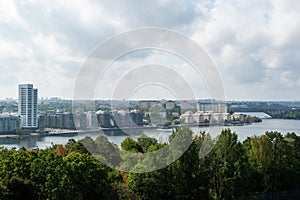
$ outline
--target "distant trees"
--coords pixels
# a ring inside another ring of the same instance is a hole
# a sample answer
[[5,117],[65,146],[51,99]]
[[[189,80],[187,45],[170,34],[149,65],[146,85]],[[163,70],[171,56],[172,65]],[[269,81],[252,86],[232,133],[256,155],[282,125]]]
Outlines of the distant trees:
[[[300,137],[293,133],[288,133],[284,136],[278,132],[267,132],[261,136],[249,137],[241,143],[238,139],[237,134],[228,129],[223,130],[217,138],[213,139],[208,133],[202,132],[196,135],[188,128],[182,127],[175,130],[170,137],[170,141],[176,142],[177,145],[161,144],[155,139],[142,135],[136,140],[129,137],[122,142],[120,150],[115,144],[108,141],[106,137],[100,136],[95,140],[89,137],[76,141],[71,139],[65,146],[59,144],[44,150],[28,150],[24,149],[16,150],[0,149],[0,199],[254,199],[268,196],[279,199],[299,199],[300,181]],[[159,162],[166,163],[177,155],[184,146],[185,142],[191,144],[182,156],[166,167],[161,169],[146,173],[123,172],[110,168],[102,163],[108,163],[112,166],[117,166],[124,169],[131,169],[135,171],[150,169]],[[166,149],[160,156],[148,156],[150,152]]]
[[285,119],[294,119],[299,120],[300,118],[300,110],[298,107],[298,109],[286,111],[284,112],[272,114],[273,119],[274,118]]

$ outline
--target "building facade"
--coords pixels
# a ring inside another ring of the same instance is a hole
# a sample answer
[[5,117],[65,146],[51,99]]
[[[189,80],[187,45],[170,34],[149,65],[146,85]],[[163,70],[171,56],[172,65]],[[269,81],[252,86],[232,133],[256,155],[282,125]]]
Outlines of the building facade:
[[38,109],[37,104],[38,94],[38,90],[34,88],[32,84],[20,84],[19,87],[19,98],[18,109],[18,113],[21,118],[21,127],[24,128],[37,128],[38,126],[38,118],[37,113]]
[[187,124],[198,123],[196,124],[207,123],[214,123],[221,124],[225,122],[230,120],[230,114],[228,113],[221,113],[207,112],[199,111],[195,113],[188,111],[180,116],[180,117],[183,121],[183,123]]
[[196,105],[197,111],[209,112],[220,113],[227,113],[228,109],[227,105],[224,103],[202,103],[198,102]]
[[191,111],[195,110],[196,106],[194,103],[190,103],[187,101],[181,101],[180,103],[180,107],[182,111]]
[[16,130],[20,128],[20,118],[17,116],[4,116],[0,115],[0,134],[15,133],[16,131]]
[[152,100],[149,100],[145,101],[139,101],[139,107],[142,108],[147,108],[145,109],[150,108],[153,106],[157,105],[161,105],[161,102],[160,101]]
[[53,112],[49,112],[44,114],[45,119],[45,128],[55,128],[66,129],[75,130],[76,128],[74,122],[73,114],[68,112],[60,113]]

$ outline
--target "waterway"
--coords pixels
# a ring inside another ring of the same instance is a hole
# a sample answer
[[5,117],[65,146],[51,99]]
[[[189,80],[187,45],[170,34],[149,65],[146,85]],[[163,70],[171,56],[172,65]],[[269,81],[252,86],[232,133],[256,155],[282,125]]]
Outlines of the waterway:
[[[21,139],[13,138],[0,138],[0,145],[9,148],[18,148],[22,147],[31,148],[38,148],[43,149],[51,146],[55,144],[66,144],[69,139],[73,138],[77,140],[81,139],[87,136],[89,136],[94,139],[101,134],[106,136],[110,141],[118,145],[129,135],[136,139],[142,133],[155,138],[160,142],[167,142],[171,131],[152,129],[139,129],[137,130],[128,130],[122,131],[118,130],[112,131],[108,131],[96,133],[82,133],[74,135],[54,136],[39,136],[29,137]],[[220,133],[222,129],[229,128],[233,131],[237,133],[241,142],[248,137],[255,135],[259,136],[263,134],[267,131],[278,131],[285,135],[288,132],[293,132],[300,136],[300,120],[294,120],[272,119],[263,119],[262,123],[254,123],[250,125],[238,126],[202,127],[191,127],[195,134],[199,133],[201,131],[205,131],[210,133],[214,138]]]

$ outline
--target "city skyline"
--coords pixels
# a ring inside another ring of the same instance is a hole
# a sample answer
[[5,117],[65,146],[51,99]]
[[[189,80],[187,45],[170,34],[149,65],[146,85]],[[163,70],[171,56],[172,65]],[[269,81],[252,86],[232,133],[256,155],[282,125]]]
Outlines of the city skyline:
[[[155,27],[171,29],[179,32],[190,38],[202,47],[214,63],[223,81],[226,96],[225,100],[261,100],[265,101],[276,100],[299,101],[300,85],[299,57],[300,45],[298,38],[300,31],[299,23],[300,19],[300,3],[291,0],[245,1],[218,0],[214,1],[179,1],[175,3],[167,0],[146,2],[132,1],[128,2],[118,1],[113,2],[105,1],[98,2],[92,1],[74,1],[71,6],[67,1],[44,2],[32,1],[1,1],[0,6],[0,88],[1,92],[0,99],[11,98],[17,99],[18,93],[14,86],[24,82],[30,82],[40,89],[40,96],[49,97],[56,96],[66,99],[72,99],[75,81],[82,64],[96,46],[112,36],[134,29],[145,27]],[[190,80],[203,96],[196,96],[200,99],[210,98],[209,93],[205,87],[204,80],[197,80],[191,72],[188,65],[179,58],[165,52],[153,51],[135,52],[117,62],[107,78],[108,85],[112,87],[119,82],[117,75],[123,73],[118,67],[122,66],[125,72],[133,66],[152,63],[158,63],[175,67],[182,75]],[[143,88],[135,94],[134,98],[141,99],[172,99],[172,94],[162,88],[152,86]],[[107,98],[107,91],[103,90],[97,99]]]
[[[276,100],[275,99],[271,100],[247,99],[228,99],[222,100],[206,98],[184,99],[178,99],[170,98],[172,99],[158,98],[153,98],[145,99],[147,98],[135,99],[115,99],[101,98],[97,99],[93,99],[90,101],[129,101],[127,102],[134,101],[182,101],[215,101],[234,102],[300,102],[300,100],[288,100],[290,99]],[[71,98],[65,98],[57,96],[45,96],[39,97],[38,95],[38,103],[41,103],[41,101],[75,101]],[[18,97],[14,98],[10,97],[3,97],[5,98],[0,98],[0,101],[15,101],[17,102],[19,100]],[[82,99],[82,101],[86,101],[88,99]]]

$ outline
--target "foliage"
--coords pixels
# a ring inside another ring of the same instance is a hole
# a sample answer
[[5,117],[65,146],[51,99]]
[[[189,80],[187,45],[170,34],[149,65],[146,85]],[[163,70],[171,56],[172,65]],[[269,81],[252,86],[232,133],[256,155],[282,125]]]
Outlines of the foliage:
[[[156,139],[142,135],[136,140],[129,137],[122,142],[120,150],[115,144],[108,141],[106,137],[100,136],[94,140],[88,137],[78,141],[71,139],[65,146],[59,145],[43,150],[10,149],[0,148],[0,199],[251,199],[264,198],[271,195],[272,198],[299,199],[300,181],[300,137],[293,133],[282,134],[278,132],[267,132],[263,135],[250,137],[240,143],[237,134],[228,129],[223,130],[216,139],[212,139],[208,133],[201,132],[196,135],[187,127],[180,127],[175,130],[170,137],[171,144],[159,144]],[[177,157],[183,149],[184,154],[166,167],[155,171],[144,173],[126,173],[115,170],[103,164],[108,162],[125,170],[134,165],[134,170],[151,170],[158,162],[167,163]],[[151,157],[147,154],[160,149],[164,149],[163,153],[156,157]],[[125,153],[134,151],[134,155]],[[191,144],[186,150],[186,143]]]
[[284,111],[286,112],[277,113],[272,115],[273,118],[286,119],[291,119],[300,120],[300,109],[294,109],[296,110]]

